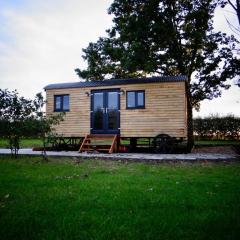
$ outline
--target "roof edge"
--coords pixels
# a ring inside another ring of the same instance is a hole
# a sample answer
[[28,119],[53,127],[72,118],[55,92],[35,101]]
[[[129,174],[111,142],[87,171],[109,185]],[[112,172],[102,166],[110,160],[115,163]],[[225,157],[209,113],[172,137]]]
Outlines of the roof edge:
[[59,89],[77,88],[94,87],[109,86],[120,85],[148,83],[165,82],[182,82],[187,81],[187,76],[183,75],[179,75],[177,76],[166,76],[146,77],[138,78],[118,79],[108,79],[100,80],[77,82],[62,83],[50,84],[44,87],[44,90]]

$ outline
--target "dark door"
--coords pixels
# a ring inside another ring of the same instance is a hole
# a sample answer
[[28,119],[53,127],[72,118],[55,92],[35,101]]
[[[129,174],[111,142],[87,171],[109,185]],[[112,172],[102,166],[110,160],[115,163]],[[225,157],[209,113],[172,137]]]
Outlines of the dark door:
[[120,99],[119,90],[114,89],[114,90],[95,90],[91,92],[91,133],[96,134],[119,134],[120,132],[119,128],[120,126]]

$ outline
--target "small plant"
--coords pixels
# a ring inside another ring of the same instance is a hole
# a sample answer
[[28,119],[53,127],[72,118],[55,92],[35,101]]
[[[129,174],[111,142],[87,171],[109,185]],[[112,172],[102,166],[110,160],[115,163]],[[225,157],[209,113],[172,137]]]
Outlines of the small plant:
[[35,98],[33,102],[35,107],[35,112],[36,118],[38,121],[38,128],[40,129],[39,133],[43,143],[43,147],[42,154],[44,160],[47,160],[46,147],[49,142],[55,138],[56,140],[57,134],[56,136],[55,130],[53,126],[58,125],[62,120],[63,122],[65,113],[60,113],[56,115],[54,115],[46,116],[46,114],[43,109],[44,106],[46,102],[43,97],[41,93],[38,93]]

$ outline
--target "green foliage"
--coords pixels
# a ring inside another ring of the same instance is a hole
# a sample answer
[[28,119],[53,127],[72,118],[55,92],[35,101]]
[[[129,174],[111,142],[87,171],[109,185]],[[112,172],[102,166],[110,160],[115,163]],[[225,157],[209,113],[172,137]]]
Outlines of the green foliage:
[[91,160],[83,161],[77,165],[72,164],[72,159],[56,158],[50,158],[48,163],[43,163],[40,157],[22,157],[17,161],[4,157],[0,157],[0,233],[1,239],[16,239],[20,240],[31,239],[35,240],[40,239],[123,239],[134,240],[167,239],[176,240],[183,239],[187,240],[224,239],[239,239],[240,235],[240,193],[239,189],[240,179],[240,164],[187,164],[155,165],[134,163],[130,164],[124,164],[112,161],[97,161]]
[[8,139],[9,145],[12,151],[12,154],[17,155],[20,145],[20,140],[25,137],[38,137],[42,138],[43,142],[44,150],[43,154],[46,155],[45,149],[46,141],[46,136],[54,131],[53,126],[59,124],[63,119],[64,114],[62,113],[54,115],[47,117],[43,109],[45,102],[41,93],[37,94],[34,100],[26,99],[24,97],[20,97],[16,90],[15,91],[3,90],[0,89],[0,136]]
[[12,154],[17,155],[19,148],[20,141],[21,137],[25,135],[26,129],[26,122],[31,121],[34,117],[34,107],[31,100],[19,96],[16,90],[14,91],[10,91],[6,89],[4,90],[0,89],[0,119],[1,125],[0,129],[2,137],[8,138],[10,149],[11,147]]
[[42,140],[43,144],[43,148],[42,155],[44,160],[47,160],[46,150],[46,146],[49,142],[49,139],[53,137],[53,135],[56,139],[57,135],[55,132],[54,126],[59,124],[60,122],[64,120],[64,118],[65,112],[54,115],[46,116],[45,111],[44,113],[43,109],[45,102],[43,97],[41,93],[37,93],[35,98],[33,102],[35,109],[35,119],[36,119],[38,123],[37,127],[39,130],[39,135]]
[[61,112],[61,113],[48,116],[47,117],[43,109],[45,102],[41,93],[38,93],[35,98],[33,102],[33,103],[35,107],[35,119],[36,123],[38,124],[33,126],[36,127],[39,129],[40,135],[38,136],[43,137],[55,131],[54,126],[59,124],[60,122],[64,120],[65,113],[63,112]]
[[[219,3],[222,8],[227,7],[225,6],[230,6],[234,12],[235,12],[238,19],[238,26],[234,26],[235,24],[231,22],[226,18],[227,24],[228,22],[229,29],[237,35],[239,36],[240,32],[240,0],[234,0],[236,1],[228,0],[219,0]],[[233,63],[234,66],[233,67],[235,68],[238,75],[239,77],[240,75],[240,60],[238,59],[236,59]],[[240,88],[240,79],[238,78],[236,82],[236,86],[237,84]],[[239,47],[238,46],[238,51],[240,51]],[[239,52],[238,53],[239,55]]]
[[90,80],[94,79],[101,80],[105,78],[120,78],[142,76],[158,74],[171,75],[184,75],[188,76],[190,86],[191,104],[196,107],[199,107],[199,102],[205,99],[210,99],[220,96],[222,88],[226,89],[230,87],[225,80],[234,78],[240,72],[236,68],[240,61],[234,57],[236,39],[232,36],[228,36],[224,33],[213,31],[213,21],[214,11],[220,2],[217,0],[183,0],[179,1],[165,0],[133,0],[129,1],[123,0],[114,0],[109,9],[109,14],[113,15],[113,27],[107,30],[108,37],[100,37],[96,43],[92,43],[85,49],[83,58],[87,61],[88,67],[84,70],[76,69],[77,74],[81,77]]
[[240,118],[231,115],[224,117],[220,117],[217,115],[211,115],[211,116],[204,118],[198,118],[194,119],[194,129],[195,135],[199,137],[198,138],[202,139],[206,138],[207,139],[239,139],[240,137]]

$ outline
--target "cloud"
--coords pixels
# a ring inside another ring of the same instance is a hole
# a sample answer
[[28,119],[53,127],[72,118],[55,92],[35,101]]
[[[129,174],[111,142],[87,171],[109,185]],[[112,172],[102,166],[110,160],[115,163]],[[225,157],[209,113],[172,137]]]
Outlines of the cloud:
[[105,35],[105,29],[111,25],[111,17],[107,15],[107,11],[110,1],[98,1],[94,0],[82,1],[77,0],[59,1],[44,1],[36,0],[34,1],[26,1],[23,7],[19,8],[9,7],[5,7],[0,13],[1,16],[4,20],[4,32],[3,27],[0,29],[6,38],[0,38],[0,88],[6,88],[13,89],[17,88],[20,93],[26,96],[33,97],[34,94],[42,90],[44,86],[50,83],[73,81],[80,81],[73,70],[77,67],[82,67],[85,65],[81,57],[82,54],[81,49],[87,46],[90,41],[95,41],[101,35]]

